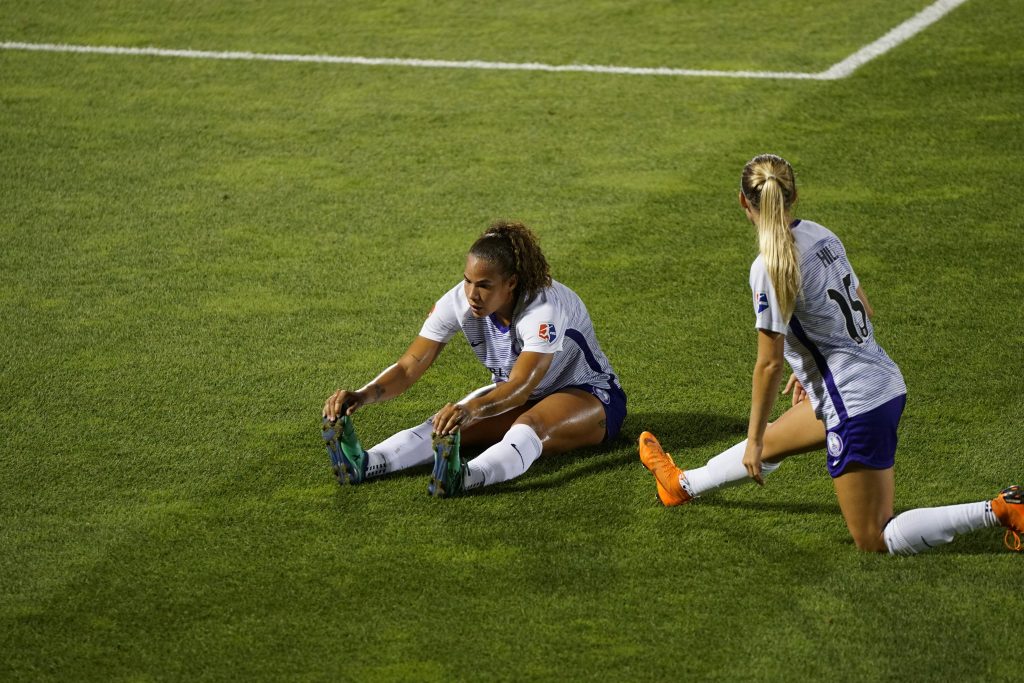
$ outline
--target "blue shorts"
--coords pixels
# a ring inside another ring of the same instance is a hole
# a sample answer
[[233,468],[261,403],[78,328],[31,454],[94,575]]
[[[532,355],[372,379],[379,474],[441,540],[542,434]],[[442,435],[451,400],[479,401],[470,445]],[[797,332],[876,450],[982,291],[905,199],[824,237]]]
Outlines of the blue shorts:
[[595,396],[602,403],[606,418],[606,433],[603,442],[608,442],[615,439],[619,434],[627,412],[626,406],[627,398],[624,392],[613,380],[610,389],[606,389],[587,384],[570,386],[564,388],[577,388],[588,392]]
[[906,395],[903,394],[866,413],[849,418],[827,431],[826,441],[827,451],[827,465],[830,475],[834,478],[842,475],[850,464],[858,463],[868,468],[880,470],[891,468],[894,464],[894,458],[897,445],[897,429],[906,401]]

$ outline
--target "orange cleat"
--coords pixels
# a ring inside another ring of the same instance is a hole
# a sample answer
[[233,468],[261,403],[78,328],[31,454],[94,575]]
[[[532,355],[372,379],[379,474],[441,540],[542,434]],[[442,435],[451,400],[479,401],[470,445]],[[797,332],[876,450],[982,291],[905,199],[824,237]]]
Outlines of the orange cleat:
[[1022,542],[1019,534],[1024,534],[1024,488],[1014,485],[1003,490],[991,503],[991,509],[998,520],[1007,530],[1004,536],[1004,543],[1010,550],[1022,551]]
[[676,506],[684,504],[690,501],[692,497],[685,491],[679,480],[682,470],[676,466],[670,455],[665,452],[654,435],[645,431],[639,437],[639,452],[642,463],[655,477],[656,482],[657,496],[661,503],[666,506]]

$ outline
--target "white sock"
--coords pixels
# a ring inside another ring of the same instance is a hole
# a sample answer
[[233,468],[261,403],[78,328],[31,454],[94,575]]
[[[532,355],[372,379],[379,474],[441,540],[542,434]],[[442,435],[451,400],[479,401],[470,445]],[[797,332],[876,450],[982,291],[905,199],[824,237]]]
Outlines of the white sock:
[[[745,483],[752,482],[742,462],[747,442],[744,440],[709,460],[703,467],[685,471],[680,477],[680,482],[686,491],[692,496],[699,496],[709,491]],[[781,463],[774,463],[762,462],[762,478],[766,477],[777,469]]]
[[368,478],[381,476],[386,473],[432,462],[433,452],[431,440],[432,430],[432,420],[428,420],[417,426],[397,433],[367,451],[368,457],[366,476]]
[[933,547],[952,541],[957,533],[964,533],[987,527],[997,526],[999,523],[992,511],[990,502],[981,502],[940,507],[915,509],[904,512],[893,518],[884,529],[883,536],[891,555],[912,555]]
[[524,473],[542,453],[542,442],[532,428],[524,424],[515,424],[507,432],[502,441],[492,446],[469,462],[465,488],[470,489],[485,485],[491,485],[518,477]]
[[[395,434],[373,447],[367,450],[368,459],[367,464],[366,477],[371,478],[408,468],[433,462],[432,432],[433,434],[432,416],[426,422]],[[485,394],[494,389],[497,384],[490,384],[473,391],[459,401],[460,405],[471,399]]]

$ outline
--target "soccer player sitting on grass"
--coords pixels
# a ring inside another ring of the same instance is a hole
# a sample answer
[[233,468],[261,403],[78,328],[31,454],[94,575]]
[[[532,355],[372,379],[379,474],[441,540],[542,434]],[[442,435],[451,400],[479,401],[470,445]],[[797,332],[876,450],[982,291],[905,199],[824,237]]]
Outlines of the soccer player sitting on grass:
[[[808,220],[793,220],[791,209],[798,196],[792,167],[784,159],[765,154],[750,160],[742,172],[739,202],[757,231],[761,251],[749,271],[758,341],[747,439],[711,459],[704,467],[682,471],[648,431],[640,435],[640,460],[655,475],[658,498],[667,506],[681,505],[711,491],[752,480],[759,484],[790,455],[826,448],[827,465],[848,528],[859,550],[908,555],[949,542],[955,534],[1000,525],[1008,528],[1003,540],[1015,551],[1021,548],[1019,533],[1024,533],[1024,489],[1012,485],[990,501],[906,511],[894,517],[894,461],[898,425],[907,397],[902,373],[875,340],[871,320],[873,313],[839,239],[826,228]],[[769,426],[785,360],[793,370],[784,392],[793,392],[791,408]]]
[[[533,233],[521,223],[501,221],[494,223],[468,250],[463,281],[440,298],[415,339],[399,360],[358,391],[340,389],[328,398],[323,409],[323,434],[338,482],[354,484],[433,460],[434,466],[427,492],[443,498],[521,476],[541,454],[556,454],[616,438],[626,413],[626,397],[597,340],[587,309],[576,293],[550,277],[548,264]],[[365,452],[356,437],[350,416],[364,406],[399,396],[422,376],[446,345],[461,329],[478,359],[492,374],[492,382],[455,403],[447,403],[426,422],[398,433]],[[488,446],[479,456],[465,463],[459,454],[460,445]]]

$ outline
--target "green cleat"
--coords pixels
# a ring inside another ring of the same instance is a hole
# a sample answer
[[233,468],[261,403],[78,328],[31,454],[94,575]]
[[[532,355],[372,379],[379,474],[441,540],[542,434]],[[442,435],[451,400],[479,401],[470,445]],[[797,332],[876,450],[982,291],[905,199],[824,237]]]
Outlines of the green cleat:
[[445,498],[458,495],[463,492],[467,468],[466,464],[462,461],[459,453],[460,445],[460,436],[459,431],[447,436],[433,435],[432,440],[434,451],[434,466],[427,492],[432,496]]
[[368,456],[356,436],[351,417],[343,415],[333,422],[324,417],[322,424],[322,435],[332,463],[332,468],[340,484],[358,484],[365,480]]

